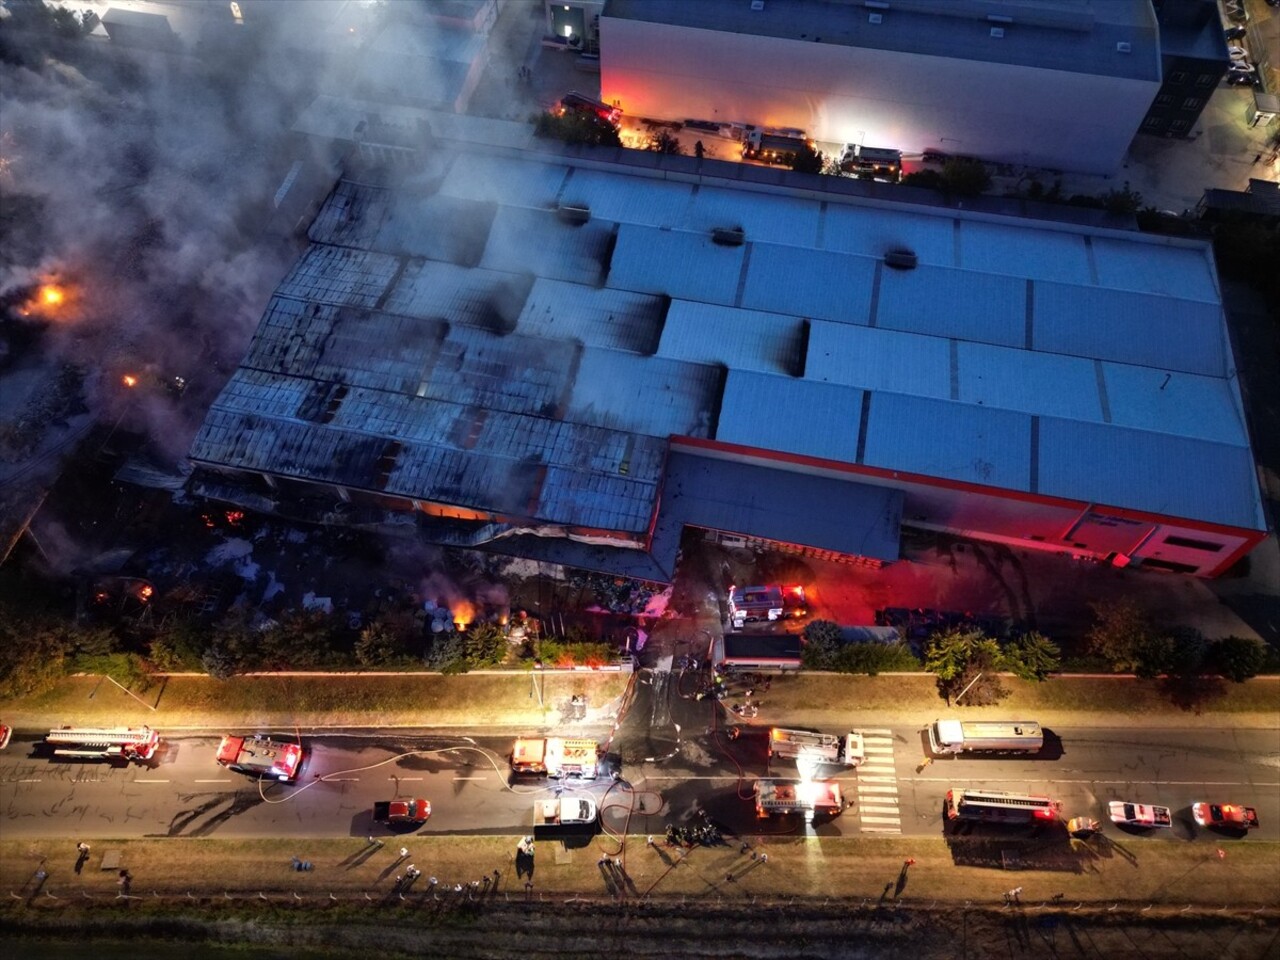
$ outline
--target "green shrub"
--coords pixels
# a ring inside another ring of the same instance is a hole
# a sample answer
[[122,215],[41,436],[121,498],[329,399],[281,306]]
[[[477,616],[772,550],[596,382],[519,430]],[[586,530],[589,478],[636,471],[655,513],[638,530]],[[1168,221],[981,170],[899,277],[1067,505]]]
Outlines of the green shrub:
[[1267,651],[1266,645],[1255,637],[1241,637],[1232,635],[1218,639],[1210,648],[1208,658],[1213,668],[1224,677],[1235,682],[1242,682],[1255,676],[1260,672],[1266,663]]

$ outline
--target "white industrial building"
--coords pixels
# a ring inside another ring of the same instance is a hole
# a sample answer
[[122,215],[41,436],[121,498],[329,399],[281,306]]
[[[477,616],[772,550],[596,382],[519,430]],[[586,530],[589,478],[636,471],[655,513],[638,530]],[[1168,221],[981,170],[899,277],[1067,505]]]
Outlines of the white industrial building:
[[803,129],[816,142],[869,144],[918,154],[928,150],[1041,168],[1107,174],[1117,171],[1161,85],[1161,61],[1157,20],[1148,0],[654,0],[607,0],[599,20],[602,98],[642,117]]
[[211,409],[193,447],[198,493],[295,516],[418,525],[423,537],[657,580],[670,580],[685,526],[790,545],[818,556],[895,561],[904,525],[1205,577],[1222,573],[1263,538],[1266,524],[1210,247],[1203,242],[858,196],[856,182],[633,151],[568,154],[450,144],[441,138],[435,168],[401,187],[342,181],[309,229],[312,245],[275,293],[244,361]]

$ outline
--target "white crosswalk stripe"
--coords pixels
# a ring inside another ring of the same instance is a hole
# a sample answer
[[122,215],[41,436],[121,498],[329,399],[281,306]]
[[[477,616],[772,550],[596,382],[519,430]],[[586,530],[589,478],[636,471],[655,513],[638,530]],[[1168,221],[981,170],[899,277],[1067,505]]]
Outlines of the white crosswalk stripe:
[[901,834],[901,822],[897,779],[894,758],[895,743],[890,730],[862,730],[865,760],[856,770],[860,827],[863,833]]

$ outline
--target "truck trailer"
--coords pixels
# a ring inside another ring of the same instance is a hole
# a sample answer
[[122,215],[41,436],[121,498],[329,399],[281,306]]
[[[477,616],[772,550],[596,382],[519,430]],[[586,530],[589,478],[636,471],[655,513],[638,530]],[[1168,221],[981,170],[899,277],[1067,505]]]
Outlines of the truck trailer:
[[564,825],[584,825],[594,823],[598,814],[597,805],[592,799],[576,797],[564,797],[543,800],[534,804],[534,827],[542,827]]
[[927,729],[932,754],[940,756],[974,753],[1030,754],[1040,752],[1044,742],[1042,729],[1036,721],[975,721],[952,719],[939,719]]
[[809,731],[780,728],[771,728],[769,738],[769,755],[793,759],[800,763],[806,762],[836,764],[855,767],[861,764],[865,758],[864,740],[861,733],[852,731],[842,736]]
[[535,739],[521,738],[515,741],[511,757],[511,767],[516,774],[531,775],[542,775],[554,778],[571,777],[583,779],[596,779],[599,771],[599,746],[593,739],[543,738]]

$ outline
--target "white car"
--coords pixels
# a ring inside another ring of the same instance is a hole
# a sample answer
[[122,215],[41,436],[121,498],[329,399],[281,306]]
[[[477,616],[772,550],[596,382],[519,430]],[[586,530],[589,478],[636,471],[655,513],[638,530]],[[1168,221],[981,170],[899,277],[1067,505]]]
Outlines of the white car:
[[1144,828],[1172,827],[1171,809],[1161,806],[1119,801],[1112,801],[1109,805],[1109,815],[1112,822],[1121,825]]

